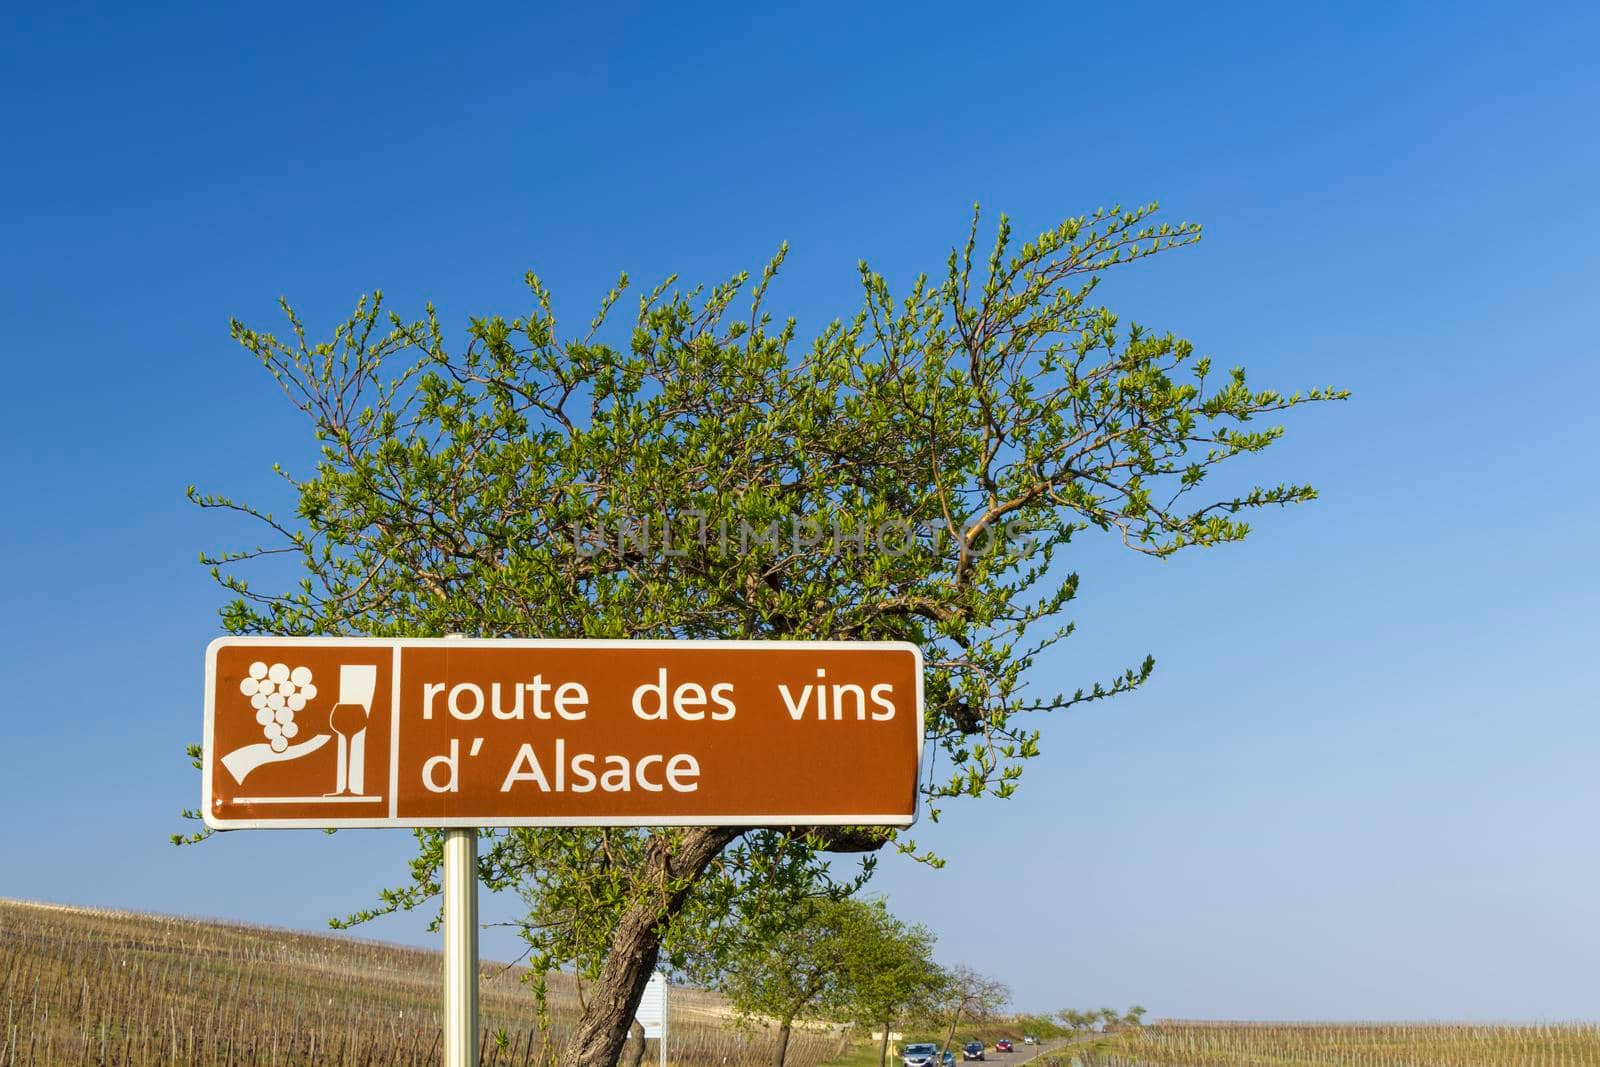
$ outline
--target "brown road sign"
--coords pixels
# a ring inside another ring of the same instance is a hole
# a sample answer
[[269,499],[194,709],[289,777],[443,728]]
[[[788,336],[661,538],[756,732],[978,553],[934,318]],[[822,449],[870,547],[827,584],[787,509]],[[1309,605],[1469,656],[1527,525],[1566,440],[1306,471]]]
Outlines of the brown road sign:
[[922,656],[913,644],[872,642],[564,641],[446,639],[221,638],[207,648],[203,781],[205,821],[214,828],[287,827],[583,825],[909,825],[915,820],[923,733]]

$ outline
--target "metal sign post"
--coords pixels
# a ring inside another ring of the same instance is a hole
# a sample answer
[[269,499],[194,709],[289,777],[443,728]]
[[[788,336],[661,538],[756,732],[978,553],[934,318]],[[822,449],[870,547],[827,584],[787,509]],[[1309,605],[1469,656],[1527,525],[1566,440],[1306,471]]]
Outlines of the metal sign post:
[[[443,1067],[479,1067],[478,903],[477,896],[477,829],[446,828],[444,832],[442,881],[444,950],[443,1015]],[[448,640],[462,640],[464,635],[449,634]]]
[[477,830],[473,829],[446,829],[444,833],[442,890],[443,896],[444,974],[443,1027],[445,1067],[479,1067],[479,1035]]

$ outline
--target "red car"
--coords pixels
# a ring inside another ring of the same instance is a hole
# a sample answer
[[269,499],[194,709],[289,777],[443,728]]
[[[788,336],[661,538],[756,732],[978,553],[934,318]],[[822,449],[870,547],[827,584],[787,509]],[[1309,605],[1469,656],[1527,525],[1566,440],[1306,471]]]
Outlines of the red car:
[[1011,1053],[1013,1050],[1013,1042],[1009,1039],[998,1039],[995,1044],[995,1052]]

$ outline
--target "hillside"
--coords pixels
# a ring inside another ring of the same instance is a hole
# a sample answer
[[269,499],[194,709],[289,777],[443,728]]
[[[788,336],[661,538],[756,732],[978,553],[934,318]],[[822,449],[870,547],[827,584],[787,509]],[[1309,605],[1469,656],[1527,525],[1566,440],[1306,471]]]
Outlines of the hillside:
[[1335,1023],[1324,1022],[1286,1023],[1164,1020],[1154,1025],[1110,1035],[1060,1055],[1046,1057],[1043,1067],[1595,1067],[1600,1064],[1600,1027],[1586,1023],[1516,1025],[1397,1022]]
[[[173,1064],[357,1065],[426,1064],[438,1061],[440,957],[437,953],[385,943],[234,924],[0,899],[0,1067],[66,1064],[138,1065]],[[760,1030],[742,1032],[728,1025],[721,1000],[702,990],[673,987],[669,1062],[687,1067],[770,1062],[772,1039]],[[487,1066],[537,1063],[542,1046],[524,968],[486,962],[482,966],[483,1063]],[[840,1052],[842,1039],[825,1034],[796,1034],[788,1052],[794,1067],[813,1067]],[[550,984],[554,1040],[558,1045],[577,1010],[577,989],[569,976],[553,975]]]

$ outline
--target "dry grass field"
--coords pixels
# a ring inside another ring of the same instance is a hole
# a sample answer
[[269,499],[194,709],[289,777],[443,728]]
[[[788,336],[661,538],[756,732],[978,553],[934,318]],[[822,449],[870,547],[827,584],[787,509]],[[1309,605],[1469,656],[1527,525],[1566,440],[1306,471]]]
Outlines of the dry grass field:
[[1120,1034],[1076,1055],[1053,1057],[1058,1067],[1076,1063],[1082,1067],[1600,1067],[1600,1026],[1587,1024],[1530,1026],[1414,1024],[1289,1024],[1164,1022],[1136,1032]]
[[[0,900],[0,1067],[195,1065],[325,1065],[341,1067],[428,1064],[439,1061],[439,955],[386,944],[255,927]],[[703,991],[674,988],[669,1060],[680,1067],[718,1067],[771,1062],[773,1039],[760,1029],[741,1032],[723,1018],[721,1002]],[[482,970],[483,1064],[498,1067],[540,1063],[545,1046],[533,1015],[532,996],[520,968],[485,963]],[[796,1032],[789,1050],[794,1067],[814,1067],[841,1054],[845,1039],[833,1034]],[[563,976],[551,977],[552,1045],[558,1047],[577,1008],[575,984]],[[653,1041],[645,1063],[656,1063]]]
[[[326,1065],[376,1067],[438,1063],[438,954],[386,944],[247,926],[0,900],[0,1067],[207,1065]],[[1046,1067],[1600,1067],[1600,1026],[1584,1025],[1277,1024],[1164,1022],[1042,1058]],[[724,1067],[769,1063],[774,1050],[770,1033],[733,1027],[725,1004],[705,991],[674,988],[670,1062],[681,1067]],[[522,969],[485,963],[482,992],[484,1067],[540,1064],[545,1050]],[[830,1032],[797,1030],[789,1048],[792,1067],[819,1067],[857,1052],[859,1061],[876,1063],[876,1049]],[[575,985],[566,976],[552,976],[553,1042],[558,1047],[577,1008]],[[656,1063],[653,1042],[645,1063]]]

